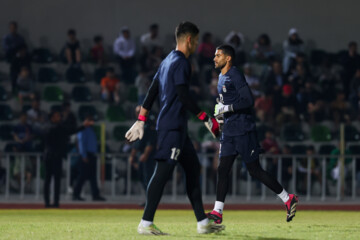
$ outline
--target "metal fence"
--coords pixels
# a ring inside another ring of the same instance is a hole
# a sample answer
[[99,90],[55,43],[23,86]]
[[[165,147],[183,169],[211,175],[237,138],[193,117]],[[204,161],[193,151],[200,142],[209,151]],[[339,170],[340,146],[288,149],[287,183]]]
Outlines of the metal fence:
[[[360,189],[360,171],[356,171],[360,155],[350,155],[342,156],[351,161],[347,161],[344,186],[341,182],[341,178],[331,179],[331,169],[327,169],[330,159],[340,159],[341,156],[330,155],[270,155],[262,154],[260,160],[263,168],[269,170],[289,191],[304,195],[307,202],[316,196],[323,201],[329,198],[341,201],[344,197],[357,200],[357,193]],[[0,165],[6,172],[0,181],[0,199],[11,199],[15,198],[24,199],[34,198],[38,200],[42,198],[43,182],[43,161],[41,153],[10,153],[2,156]],[[134,177],[134,170],[128,160],[128,154],[108,154],[98,157],[97,178],[102,194],[111,200],[121,196],[129,199],[144,192],[140,190],[141,186]],[[275,195],[263,185],[251,178],[241,160],[237,159],[233,166],[231,176],[231,183],[228,196],[233,197],[244,197],[248,200],[256,198],[264,201],[267,197]],[[216,169],[212,163],[215,154],[199,154],[202,164],[201,178],[202,192],[204,197],[215,194]],[[179,164],[175,169],[173,176],[166,187],[165,194],[170,195],[173,200],[185,195],[184,175]],[[68,198],[72,195],[67,191],[71,178],[71,158],[77,155],[68,155],[63,164],[62,191]],[[100,157],[105,157],[105,174],[104,181],[101,180],[101,168]],[[32,191],[26,192],[26,184],[31,184]],[[19,186],[15,190],[10,186],[14,183]],[[299,186],[303,186],[300,193]]]

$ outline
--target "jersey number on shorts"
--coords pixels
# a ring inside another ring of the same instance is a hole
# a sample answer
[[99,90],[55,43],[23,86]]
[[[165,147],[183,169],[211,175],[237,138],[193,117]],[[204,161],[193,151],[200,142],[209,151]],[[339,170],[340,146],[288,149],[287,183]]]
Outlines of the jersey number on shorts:
[[171,155],[171,159],[175,160],[175,161],[179,160],[177,159],[180,153],[180,149],[174,148],[172,148],[171,151],[172,151]]

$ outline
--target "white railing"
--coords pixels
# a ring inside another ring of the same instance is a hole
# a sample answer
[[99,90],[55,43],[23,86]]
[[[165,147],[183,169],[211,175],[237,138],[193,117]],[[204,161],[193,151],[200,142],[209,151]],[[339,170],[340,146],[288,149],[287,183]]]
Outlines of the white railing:
[[[356,172],[357,161],[360,157],[359,155],[346,155],[342,157],[347,159],[351,158],[351,162],[349,166],[350,171],[346,177],[348,185],[345,185],[345,189],[341,188],[340,176],[335,182],[327,180],[327,159],[334,158],[340,159],[341,156],[329,155],[270,155],[262,154],[260,160],[263,167],[265,170],[270,160],[277,159],[277,167],[276,176],[279,182],[282,183],[283,161],[291,161],[292,174],[288,187],[288,192],[297,192],[297,184],[304,181],[306,184],[305,199],[308,201],[313,198],[312,191],[313,180],[311,175],[312,167],[312,160],[317,161],[321,174],[321,186],[317,195],[323,201],[330,197],[334,198],[338,201],[342,200],[346,189],[347,196],[354,200],[357,199],[357,191],[359,187],[357,181],[357,174],[360,175],[360,172]],[[42,199],[43,181],[41,177],[42,153],[7,153],[2,155],[1,166],[6,169],[5,184],[0,183],[0,199],[8,199],[19,196],[19,199],[25,199],[25,195],[37,200]],[[128,154],[105,154],[106,164],[110,164],[111,168],[111,180],[107,180],[102,185],[100,174],[101,170],[100,155],[98,155],[98,170],[97,178],[102,192],[107,198],[114,199],[121,196],[129,199],[133,196],[132,192],[136,186],[132,180],[132,171],[131,166],[128,161]],[[253,194],[254,187],[253,180],[249,174],[244,170],[241,172],[243,176],[239,176],[241,162],[237,160],[232,169],[231,191],[227,194],[231,197],[246,197],[247,200],[257,197],[264,201],[271,192],[262,184],[259,194]],[[212,184],[212,190],[210,194],[208,190],[210,182],[215,183],[214,172],[210,178],[207,173],[212,164],[208,167],[202,167],[201,177],[202,191],[204,197],[214,194],[214,190],[215,184]],[[11,162],[17,160],[18,163],[20,161],[19,179],[20,178],[19,190],[11,193],[10,184],[13,173],[11,171]],[[35,186],[35,190],[30,194],[25,194],[25,177],[27,161],[32,165],[35,173],[32,182],[32,186]],[[184,183],[177,178],[177,174],[173,174],[171,186],[171,190],[164,193],[172,195],[171,199],[175,200],[185,192],[179,194],[179,182]],[[71,160],[72,155],[68,155],[63,165],[63,172],[65,172],[65,178],[61,180],[66,183],[66,188],[70,186]],[[299,162],[299,158],[307,161],[306,170],[306,176],[303,180],[297,178]],[[120,187],[116,177],[118,169],[122,169],[122,173],[118,173],[124,181]],[[200,157],[204,157],[213,158],[215,154],[200,154]],[[327,189],[330,184],[333,190],[333,194],[328,194]],[[174,172],[179,173],[181,170],[178,165]],[[69,199],[70,194],[65,190]],[[123,190],[120,194],[117,189]],[[64,186],[62,189],[64,194]],[[125,176],[120,175],[125,173]]]

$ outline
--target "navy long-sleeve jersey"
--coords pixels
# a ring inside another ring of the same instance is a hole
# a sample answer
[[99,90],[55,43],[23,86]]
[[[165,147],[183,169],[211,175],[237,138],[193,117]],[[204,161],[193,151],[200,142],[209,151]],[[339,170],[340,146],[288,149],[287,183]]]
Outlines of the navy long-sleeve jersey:
[[229,112],[224,114],[224,118],[223,135],[228,136],[234,136],[243,135],[247,133],[255,130],[255,119],[253,107],[254,103],[254,99],[244,76],[237,68],[233,66],[229,70],[224,76],[220,72],[218,84],[218,92],[220,96],[220,99],[224,105],[233,105],[234,112]]

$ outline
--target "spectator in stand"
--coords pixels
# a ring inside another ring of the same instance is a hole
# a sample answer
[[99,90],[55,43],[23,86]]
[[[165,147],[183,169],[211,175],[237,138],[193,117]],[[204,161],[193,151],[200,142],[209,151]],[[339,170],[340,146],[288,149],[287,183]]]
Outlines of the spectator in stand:
[[274,113],[273,104],[273,97],[271,93],[270,92],[266,92],[263,94],[258,98],[255,101],[254,108],[255,106],[256,114],[257,118],[259,119],[261,123],[268,123],[272,125],[274,120],[273,117]]
[[305,88],[302,92],[297,95],[298,104],[298,108],[300,116],[303,119],[310,122],[311,126],[312,125],[317,122],[321,122],[324,118],[326,114],[325,111],[325,105],[320,92],[319,92],[314,88],[314,84],[313,81],[307,81],[305,84]]
[[5,55],[6,60],[10,63],[17,53],[19,49],[20,49],[26,46],[25,42],[22,36],[18,34],[17,29],[18,31],[18,26],[17,22],[13,21],[9,23],[9,32],[8,34],[4,36],[3,40],[2,45]]
[[310,73],[310,69],[309,64],[306,58],[306,56],[303,52],[299,52],[298,54],[297,52],[295,59],[292,61],[291,62],[288,73],[290,74],[296,71],[296,69],[298,65],[302,65],[307,73]]
[[260,82],[258,77],[254,75],[253,74],[251,65],[248,63],[243,66],[244,74],[246,81],[248,84],[255,98],[258,98],[262,93],[260,90]]
[[[293,171],[292,162],[292,158],[289,156],[285,156],[287,157],[282,158],[282,182],[284,185],[285,186],[289,186],[289,182],[292,178]],[[289,145],[285,145],[282,150],[282,154],[285,155],[291,155],[291,148]]]
[[161,42],[159,36],[159,28],[158,24],[154,23],[149,26],[149,32],[145,33],[146,34],[141,35],[140,40],[141,44],[144,49],[142,49],[148,52],[155,47],[161,47]]
[[138,105],[142,105],[146,95],[147,91],[150,86],[151,82],[150,78],[148,76],[146,69],[142,68],[139,73],[135,80],[135,86],[137,87],[138,91]]
[[94,37],[94,44],[90,51],[90,53],[92,61],[93,61],[100,66],[103,66],[105,62],[105,51],[103,45],[103,37],[100,35],[98,35]]
[[113,47],[114,54],[115,54],[119,61],[122,72],[122,76],[125,82],[128,83],[133,83],[133,76],[135,64],[135,54],[136,48],[135,41],[131,38],[130,31],[128,27],[124,26],[121,30],[121,34],[120,35],[115,41]]
[[[332,155],[335,157],[330,158],[330,162],[327,165],[327,178],[335,182],[337,181],[340,175],[340,169],[338,163],[339,163],[340,147],[340,142],[337,147],[331,151],[330,155]],[[346,157],[345,159],[344,166],[344,171],[345,178],[346,180],[349,175],[351,175],[352,162],[352,158],[350,157]],[[345,149],[345,155],[350,155],[352,154],[350,150],[349,149]]]
[[27,67],[31,72],[31,59],[29,54],[28,54],[26,46],[24,46],[19,49],[18,50],[16,54],[12,59],[10,65],[10,75],[12,86],[12,91],[14,95],[17,91],[17,79],[19,75],[22,68],[23,67]]
[[332,102],[330,106],[331,118],[337,126],[341,123],[344,122],[350,122],[350,118],[349,111],[350,113],[349,104],[345,99],[345,94],[343,91],[339,91],[336,95],[336,99]]
[[47,126],[47,122],[48,118],[47,117],[47,113],[41,110],[40,109],[40,102],[38,99],[34,99],[32,102],[32,107],[27,111],[27,115],[28,123],[32,128],[35,135],[42,135],[44,131]]
[[[280,154],[281,150],[274,136],[273,130],[269,129],[265,132],[265,139],[261,142],[261,146],[263,150],[264,150],[266,154],[275,155],[276,155]],[[267,170],[274,175],[277,175],[277,171],[278,159],[277,157],[269,157],[271,158],[267,158]]]
[[258,38],[253,47],[253,49],[251,52],[252,57],[256,59],[254,60],[261,62],[265,62],[274,57],[275,54],[274,53],[271,46],[271,40],[268,34],[261,34]]
[[351,105],[352,115],[356,118],[358,118],[359,114],[359,110],[360,92],[360,67],[356,70],[354,78],[351,80],[350,87],[350,93],[349,100]]
[[280,95],[281,91],[282,88],[284,84],[287,84],[287,78],[285,74],[283,73],[282,64],[278,61],[273,61],[271,65],[270,71],[267,72],[263,78],[264,78],[263,83],[264,81],[264,92],[272,93],[275,97],[276,96]]
[[326,94],[323,95],[324,100],[329,103],[335,99],[336,94],[337,90],[335,89],[343,89],[342,82],[339,72],[333,67],[332,66],[331,60],[329,58],[325,58],[322,62],[318,72],[315,76],[320,86],[321,91]]
[[14,127],[13,133],[13,137],[16,143],[17,143],[17,147],[18,151],[23,152],[30,152],[32,149],[32,138],[33,138],[31,126],[27,123],[27,115],[23,112],[20,117],[20,123]]
[[193,61],[191,64],[191,69],[192,67],[191,74],[190,83],[190,87],[189,92],[190,90],[190,95],[194,101],[195,100],[197,102],[202,99],[201,88],[200,82],[199,79],[199,75],[196,63]]
[[280,128],[284,123],[295,122],[296,122],[297,118],[297,106],[296,97],[294,96],[292,86],[289,84],[285,84],[282,88],[282,92],[279,99],[276,100],[278,101],[274,101],[275,112],[276,118],[276,122],[277,130],[280,130]]
[[62,118],[63,124],[69,128],[73,129],[77,128],[77,122],[75,114],[71,111],[71,106],[70,102],[63,102],[62,107]]
[[81,63],[81,59],[80,44],[76,36],[76,31],[73,29],[69,29],[67,34],[68,36],[68,40],[65,45],[62,52],[62,57],[65,63],[72,65],[78,65]]
[[298,53],[303,53],[305,49],[303,41],[299,36],[298,32],[296,28],[291,28],[289,31],[288,35],[288,39],[284,41],[283,46],[284,55],[283,62],[283,71],[284,73],[288,73],[290,66],[292,61],[294,61]]
[[342,76],[343,82],[343,88],[345,92],[345,96],[349,96],[350,88],[349,90],[349,85],[351,80],[354,76],[356,71],[356,69],[360,67],[360,56],[357,51],[357,44],[354,40],[348,44],[348,50],[347,54],[344,55],[340,61],[343,67],[343,72]]
[[[77,133],[78,144],[79,148],[79,152],[81,157],[79,169],[79,175],[77,180],[75,184],[73,195],[73,200],[82,201],[86,200],[80,196],[83,185],[87,179],[90,181],[92,196],[93,201],[105,201],[106,199],[101,196],[100,193],[97,182],[97,163],[98,159],[97,154],[97,140],[95,132],[92,126],[90,126]],[[86,121],[93,122],[92,116],[90,115],[86,117]]]
[[211,100],[214,105],[218,103],[217,102],[216,100],[219,96],[218,89],[217,90],[218,81],[218,77],[219,75],[217,71],[216,70],[212,70],[211,75],[212,77],[210,81],[209,87],[209,91],[211,96]]
[[200,69],[205,65],[212,65],[214,64],[213,60],[215,51],[216,50],[215,46],[212,41],[212,34],[209,32],[205,32],[202,37],[202,41],[199,46],[197,51],[198,55],[198,61]]
[[243,65],[246,61],[246,54],[243,47],[244,42],[244,38],[243,34],[239,32],[232,31],[225,37],[224,42],[227,44],[233,47],[235,51],[235,60],[234,65],[237,66]]
[[34,99],[35,94],[34,93],[34,80],[31,75],[29,70],[27,66],[22,67],[22,68],[18,78],[17,77],[17,82],[18,96],[21,108],[23,105],[23,100],[26,99]]
[[296,67],[295,71],[288,77],[288,82],[291,84],[295,95],[299,94],[298,93],[303,91],[305,87],[305,83],[309,81],[312,81],[310,74],[306,71],[304,65],[300,64],[299,63]]
[[101,81],[101,95],[103,100],[111,103],[114,102],[118,104],[120,101],[119,90],[120,92],[120,81],[116,76],[114,70],[115,69],[111,67],[107,70],[106,75]]
[[146,62],[146,67],[148,70],[148,74],[151,79],[153,78],[157,71],[163,59],[163,50],[161,47],[157,46],[156,46],[152,48],[149,56],[147,57]]

